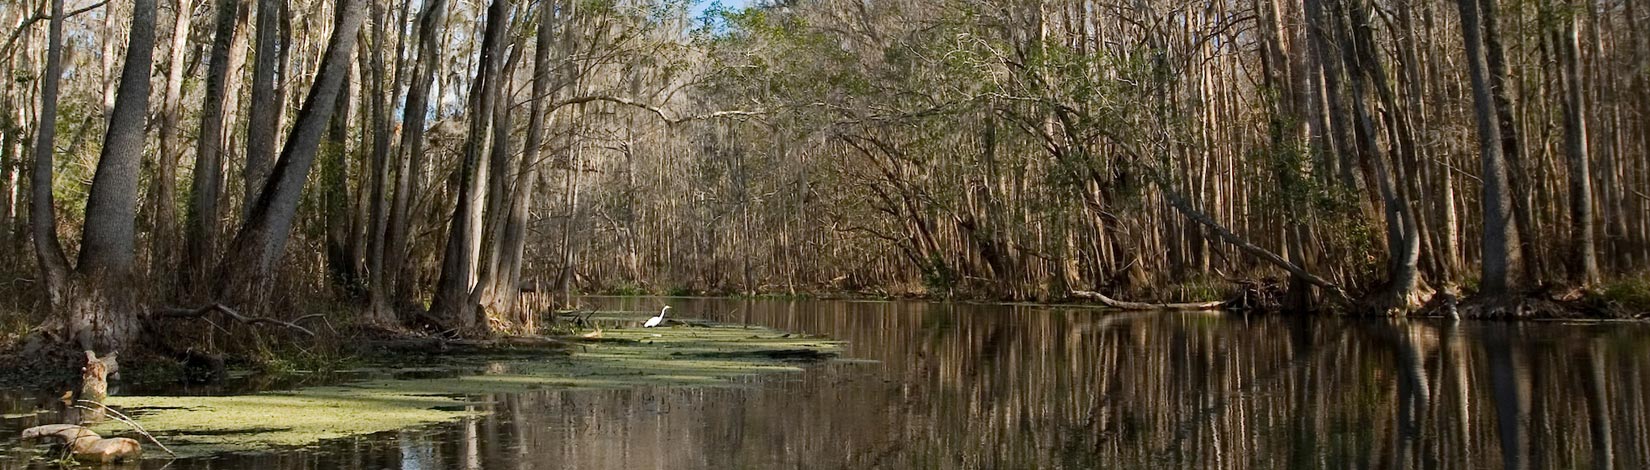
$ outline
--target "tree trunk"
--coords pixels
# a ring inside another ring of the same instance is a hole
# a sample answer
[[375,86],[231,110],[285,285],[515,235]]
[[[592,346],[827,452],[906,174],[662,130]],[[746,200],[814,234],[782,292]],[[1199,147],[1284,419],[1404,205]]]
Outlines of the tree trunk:
[[[1371,18],[1369,6],[1361,0],[1352,0],[1347,15],[1351,43],[1346,53],[1355,115],[1358,122],[1361,152],[1365,162],[1375,169],[1375,177],[1385,213],[1389,260],[1387,286],[1374,298],[1374,310],[1381,313],[1404,313],[1419,307],[1423,300],[1419,298],[1420,283],[1419,268],[1420,236],[1417,219],[1409,205],[1406,188],[1397,169],[1409,139],[1395,99],[1376,51],[1371,26],[1366,22]],[[1374,120],[1367,107],[1372,94],[1380,99],[1380,103],[1393,118],[1388,121],[1387,130],[1390,152],[1382,152]]]
[[[504,251],[504,232],[512,202],[514,178],[510,177],[512,167],[510,137],[513,125],[511,119],[512,99],[501,89],[510,87],[516,68],[519,63],[525,44],[517,44],[503,67],[500,77],[501,91],[493,106],[492,146],[489,154],[490,178],[486,183],[484,230],[479,237],[481,252],[480,275],[477,279],[472,294],[478,304],[485,307],[497,304],[499,295],[509,295],[497,288],[502,275],[502,255]],[[494,312],[489,309],[488,313],[496,313],[504,317],[508,312]]]
[[[1303,48],[1300,43],[1290,44],[1293,37],[1284,27],[1283,12],[1277,0],[1268,0],[1260,13],[1266,20],[1264,67],[1267,71],[1266,82],[1269,87],[1278,90],[1277,101],[1269,126],[1270,144],[1277,155],[1285,155],[1310,146],[1309,107],[1304,102],[1307,81],[1299,76],[1307,74],[1302,66],[1305,61]],[[1289,197],[1284,203],[1290,214],[1283,232],[1288,261],[1305,269],[1309,269],[1305,254],[1306,230],[1304,221],[1309,215],[1303,212],[1309,209],[1300,198]],[[1303,312],[1311,309],[1314,288],[1309,282],[1291,274],[1285,304],[1285,309]],[[1277,165],[1275,175],[1286,194],[1295,194],[1307,183],[1302,166],[1306,160],[1292,160]]]
[[405,113],[399,157],[396,167],[395,186],[386,228],[383,269],[385,289],[392,290],[390,308],[396,302],[411,298],[415,279],[411,276],[402,276],[408,252],[409,233],[412,225],[411,203],[412,193],[425,191],[417,182],[418,175],[423,171],[424,133],[430,106],[428,100],[438,65],[441,44],[438,40],[440,28],[445,24],[447,0],[430,0],[421,12],[418,30],[419,40],[415,70],[405,100]]
[[[385,197],[390,168],[388,158],[391,137],[389,93],[384,86],[388,76],[383,55],[388,40],[386,16],[380,0],[371,0],[370,13],[374,27],[371,33],[370,76],[366,83],[371,115],[370,129],[371,141],[369,196],[368,244],[366,258],[367,291],[368,301],[367,319],[370,324],[385,326],[396,324],[394,312],[389,300],[384,270],[387,212]],[[395,84],[391,83],[391,90],[395,89]]]
[[174,21],[170,49],[167,80],[160,111],[160,148],[156,159],[158,170],[152,177],[151,194],[153,217],[150,233],[151,250],[150,269],[152,281],[172,278],[161,274],[174,271],[176,266],[176,204],[177,166],[183,152],[182,105],[183,82],[185,73],[193,4],[193,0],[177,0],[173,5]]
[[1515,119],[1509,69],[1499,32],[1498,0],[1478,0],[1481,42],[1488,67],[1488,79],[1500,139],[1502,166],[1507,176],[1507,188],[1532,188],[1508,195],[1514,234],[1511,242],[1518,255],[1510,261],[1510,270],[1532,276],[1545,272],[1543,258],[1534,243],[1535,230],[1532,202],[1533,190],[1539,183],[1526,174],[1526,158],[1520,144],[1519,128]]
[[1513,269],[1518,257],[1516,249],[1519,234],[1512,223],[1511,197],[1507,177],[1507,163],[1503,157],[1502,136],[1492,89],[1484,39],[1486,33],[1479,20],[1481,1],[1491,2],[1495,0],[1458,0],[1467,57],[1466,62],[1473,92],[1477,128],[1480,140],[1483,219],[1481,293],[1490,298],[1504,297],[1514,288],[1515,276]]
[[67,323],[67,333],[85,348],[116,349],[136,338],[138,313],[134,300],[137,287],[131,278],[135,254],[135,223],[139,177],[145,138],[157,8],[154,0],[135,0],[127,52],[113,110],[88,199],[79,260],[59,309]]
[[1577,26],[1581,17],[1577,12],[1571,12],[1554,33],[1561,63],[1564,98],[1564,121],[1565,143],[1569,162],[1570,244],[1571,254],[1568,265],[1571,277],[1585,285],[1596,285],[1600,279],[1595,247],[1595,224],[1593,214],[1593,201],[1586,115],[1587,111],[1583,87]]
[[349,78],[346,74],[346,84],[340,86],[325,139],[320,149],[320,188],[325,229],[325,246],[327,266],[331,282],[336,291],[346,297],[352,296],[358,279],[354,254],[350,248],[352,228],[349,208],[350,204],[347,152],[349,113],[349,101],[346,96]]
[[471,297],[478,261],[476,257],[480,236],[475,215],[482,210],[483,193],[487,188],[482,160],[491,127],[493,105],[499,94],[499,77],[503,57],[499,53],[508,23],[508,0],[493,0],[487,12],[487,24],[480,52],[480,59],[476,77],[471,86],[468,113],[469,127],[459,171],[459,191],[448,230],[439,282],[432,302],[431,313],[448,327],[470,330],[477,325],[476,306]]
[[155,29],[156,0],[135,0],[128,49],[113,111],[86,207],[86,220],[77,270],[83,273],[110,272],[124,275],[130,272],[135,256],[135,241],[134,230],[140,169],[145,141]]
[[[545,100],[552,86],[550,52],[554,44],[554,18],[557,1],[544,0],[540,8],[534,60],[533,82],[527,132],[515,179],[510,206],[504,230],[499,263],[502,272],[494,288],[497,293],[491,309],[508,314],[515,313],[515,307],[521,293],[521,274],[529,213],[538,177],[538,159],[545,132]],[[532,312],[524,312],[517,316],[518,327],[532,329]]]
[[66,282],[70,268],[57,232],[54,201],[55,137],[60,79],[62,75],[63,0],[51,0],[51,18],[48,24],[48,39],[45,68],[40,87],[41,104],[34,142],[30,179],[31,197],[29,215],[29,224],[36,254],[49,304],[54,308],[62,304]]
[[337,100],[341,98],[357,33],[364,16],[363,0],[340,0],[338,21],[329,40],[319,72],[299,113],[279,159],[270,176],[267,190],[261,194],[247,219],[237,233],[219,267],[218,297],[263,308],[260,296],[267,292],[273,266],[282,253],[300,202],[301,193]]
[[231,51],[239,19],[247,12],[249,3],[244,0],[218,0],[214,34],[205,85],[205,94],[192,183],[187,226],[187,246],[184,264],[179,276],[185,292],[201,293],[216,250],[220,219],[219,202],[223,192],[223,176],[222,149],[225,143],[227,78],[230,72]]
[[[17,173],[23,166],[18,160],[22,156],[21,145],[23,131],[17,123],[13,112],[0,111],[0,247],[12,248],[15,253],[17,246],[13,243],[23,238],[14,235],[14,229],[19,228],[15,217],[19,210],[18,203],[19,192],[22,185],[21,176]],[[11,86],[7,85],[0,92],[0,96],[12,96]]]
[[267,179],[274,164],[276,136],[279,126],[279,116],[284,100],[278,89],[277,76],[282,68],[278,49],[286,49],[280,40],[279,27],[282,1],[278,0],[257,0],[253,69],[246,144],[245,185],[243,215],[249,217],[262,193]]
[[[561,301],[570,306],[573,289],[577,274],[578,247],[574,243],[574,231],[582,222],[580,190],[581,167],[583,163],[579,153],[569,145],[566,161],[567,169],[564,179],[564,204],[566,212],[561,235],[561,265],[558,273],[557,282]],[[569,136],[567,140],[570,145],[573,138]]]

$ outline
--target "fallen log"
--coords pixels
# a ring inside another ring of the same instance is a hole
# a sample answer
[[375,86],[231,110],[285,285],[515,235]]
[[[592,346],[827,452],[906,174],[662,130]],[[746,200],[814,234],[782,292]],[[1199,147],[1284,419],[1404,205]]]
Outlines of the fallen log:
[[1113,299],[1098,292],[1090,291],[1071,291],[1070,296],[1078,298],[1097,301],[1105,306],[1122,310],[1146,311],[1155,310],[1218,310],[1226,307],[1227,301],[1192,302],[1188,303],[1148,303],[1121,301]]
[[142,449],[138,441],[128,438],[103,438],[95,432],[82,426],[65,424],[55,424],[28,428],[23,431],[21,437],[26,440],[45,438],[57,438],[66,444],[71,455],[77,460],[90,462],[109,463],[131,460],[141,457]]

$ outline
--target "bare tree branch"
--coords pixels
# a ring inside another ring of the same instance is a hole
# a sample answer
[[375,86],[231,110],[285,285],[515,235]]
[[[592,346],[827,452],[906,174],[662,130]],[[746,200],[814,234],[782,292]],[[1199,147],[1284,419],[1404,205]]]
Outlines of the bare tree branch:
[[[239,322],[247,324],[271,324],[290,328],[311,337],[316,337],[315,333],[311,330],[291,322],[262,317],[247,317],[234,310],[221,304],[213,304],[195,309],[174,308],[158,310],[151,312],[151,317],[162,318],[202,318],[211,313],[216,312],[220,313],[224,316]],[[298,319],[301,320],[315,317],[318,315],[309,315]]]
[[640,108],[656,115],[668,124],[675,125],[693,121],[729,117],[754,116],[765,115],[766,111],[736,110],[719,111],[706,114],[673,117],[673,113],[653,105],[621,97],[602,95],[598,96],[582,96],[559,102],[550,107],[550,113],[566,106],[594,102],[607,102]]
[[[20,36],[36,23],[43,20],[50,20],[52,15],[44,11],[37,11],[35,14],[23,20],[8,36],[3,45],[0,45],[0,58],[9,57],[13,51],[16,42]],[[97,8],[104,6],[108,0],[100,0],[90,5],[73,11],[65,13],[65,18],[71,18],[90,11]]]

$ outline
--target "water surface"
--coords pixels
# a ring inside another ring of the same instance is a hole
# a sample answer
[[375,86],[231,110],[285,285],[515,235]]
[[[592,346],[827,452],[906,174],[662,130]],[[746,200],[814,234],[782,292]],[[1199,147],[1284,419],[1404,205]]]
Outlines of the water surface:
[[[755,377],[728,388],[650,388],[610,391],[547,391],[479,396],[484,418],[328,442],[315,448],[171,462],[172,469],[298,469],[853,468],[1650,468],[1650,326],[1633,323],[1512,323],[1256,317],[1202,313],[1146,314],[1044,307],[898,302],[589,298],[595,308],[654,311],[666,301],[679,316],[755,324],[848,340],[847,360],[812,367],[805,373]],[[28,419],[0,421],[0,469],[40,468],[12,438]],[[32,405],[15,397],[4,402],[8,413]],[[165,460],[150,460],[142,468],[165,468]]]

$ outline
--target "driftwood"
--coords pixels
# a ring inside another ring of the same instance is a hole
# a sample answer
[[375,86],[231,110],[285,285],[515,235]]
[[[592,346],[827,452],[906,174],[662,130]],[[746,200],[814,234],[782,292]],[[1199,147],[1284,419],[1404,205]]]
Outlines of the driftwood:
[[138,441],[128,438],[103,438],[95,432],[82,426],[65,424],[56,424],[33,427],[24,430],[20,436],[24,439],[57,438],[66,444],[71,455],[78,460],[105,463],[138,459],[142,453],[142,448]]
[[158,310],[151,312],[151,316],[157,318],[202,318],[209,314],[216,312],[235,321],[251,325],[260,324],[270,324],[285,327],[304,334],[310,337],[316,337],[315,333],[311,330],[294,323],[306,319],[322,317],[320,314],[307,315],[291,322],[262,317],[248,317],[222,304],[212,304],[196,309],[186,309],[178,308]]
[[75,407],[85,410],[93,409],[86,405],[94,406],[98,409],[113,416],[117,420],[130,427],[144,437],[170,455],[176,457],[177,454],[163,444],[134,420],[119,411],[108,407],[102,403],[88,400],[77,400]]
[[1121,301],[1113,299],[1098,292],[1088,291],[1071,291],[1071,297],[1097,301],[1108,307],[1124,310],[1146,311],[1151,310],[1216,310],[1226,307],[1227,301],[1218,301],[1183,303],[1148,303]]

